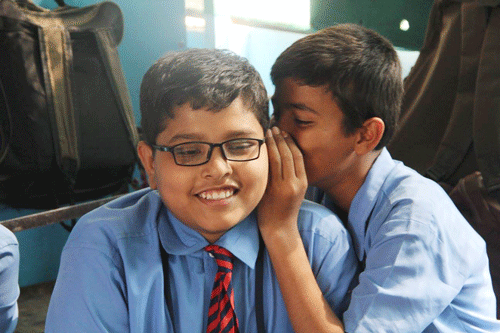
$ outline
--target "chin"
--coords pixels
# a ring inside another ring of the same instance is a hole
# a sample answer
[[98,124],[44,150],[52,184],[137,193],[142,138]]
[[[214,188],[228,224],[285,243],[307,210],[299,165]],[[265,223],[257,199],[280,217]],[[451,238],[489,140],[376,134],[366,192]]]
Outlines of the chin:
[[220,226],[216,229],[221,230],[226,230],[226,231],[232,228],[238,224],[242,221],[248,216],[248,214],[244,216],[241,214],[237,214],[239,215],[229,216],[220,216],[212,218],[211,221],[214,221],[214,225]]

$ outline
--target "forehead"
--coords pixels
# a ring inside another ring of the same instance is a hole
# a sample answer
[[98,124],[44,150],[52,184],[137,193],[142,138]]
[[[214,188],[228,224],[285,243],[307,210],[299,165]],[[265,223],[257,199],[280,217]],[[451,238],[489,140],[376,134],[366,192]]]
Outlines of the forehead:
[[262,138],[264,130],[259,121],[255,113],[247,107],[239,97],[226,108],[220,110],[214,111],[204,108],[195,110],[187,103],[175,109],[173,118],[168,119],[164,131],[162,131],[157,140],[163,144],[173,144],[176,142],[184,140],[200,140],[212,142],[217,142],[238,137]]
[[339,106],[336,99],[331,91],[329,90],[327,85],[319,86],[310,86],[304,84],[298,80],[291,78],[286,78],[276,88],[275,94],[272,98],[274,104],[277,104],[282,110],[293,109],[299,111],[305,111],[316,114],[319,114],[321,110],[325,110],[333,107],[338,108]]
[[279,96],[280,99],[284,99],[293,97],[300,98],[306,98],[312,94],[315,95],[321,95],[324,97],[328,96],[332,99],[334,97],[327,84],[323,85],[307,85],[302,81],[295,78],[290,77],[283,79],[280,83],[276,85],[276,89],[275,96]]

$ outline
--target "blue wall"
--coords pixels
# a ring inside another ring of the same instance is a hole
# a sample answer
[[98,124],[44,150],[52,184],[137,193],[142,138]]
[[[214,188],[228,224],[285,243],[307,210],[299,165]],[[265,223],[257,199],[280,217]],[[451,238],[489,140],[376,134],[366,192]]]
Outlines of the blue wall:
[[[147,69],[152,65],[154,61],[167,51],[186,47],[186,32],[184,22],[184,0],[112,0],[121,7],[125,24],[124,35],[119,48],[120,57],[130,93],[137,120],[139,120],[139,89],[142,77]],[[66,5],[81,7],[101,2],[94,0],[65,0]],[[57,7],[54,0],[31,0],[44,8],[53,8]]]
[[[122,10],[125,24],[124,36],[119,47],[119,52],[137,121],[139,121],[139,89],[143,74],[157,58],[169,50],[184,48],[186,44],[186,32],[184,24],[184,0],[115,0]],[[59,223],[47,226],[31,229],[15,233],[19,241],[21,256],[19,286],[25,286],[56,279],[60,255],[69,233]],[[36,210],[26,209],[14,209],[0,204],[0,221],[38,212]],[[65,0],[67,5],[78,7],[94,4],[100,2],[89,0]],[[43,7],[51,9],[57,7],[54,0],[33,0],[33,2]]]

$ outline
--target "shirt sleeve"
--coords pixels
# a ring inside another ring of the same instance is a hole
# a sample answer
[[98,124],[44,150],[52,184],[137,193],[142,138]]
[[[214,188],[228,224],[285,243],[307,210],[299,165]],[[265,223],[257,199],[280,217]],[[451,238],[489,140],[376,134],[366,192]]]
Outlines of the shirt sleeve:
[[18,309],[17,302],[20,292],[18,283],[19,269],[19,251],[17,241],[12,241],[0,248],[0,332],[4,332],[9,333],[14,332],[18,321]]
[[305,231],[301,231],[306,251],[310,259],[313,272],[326,300],[339,318],[341,318],[348,305],[352,283],[358,268],[358,262],[353,249],[350,236],[347,231],[340,223],[336,216],[332,215],[322,219],[318,225],[319,229]]
[[126,304],[126,291],[122,271],[108,251],[101,250],[93,247],[93,245],[78,244],[66,246],[62,253],[60,267],[57,279],[50,302],[46,320],[46,332],[129,332],[129,326],[128,313]]
[[422,332],[450,303],[458,293],[465,280],[451,258],[455,256],[437,236],[435,231],[427,224],[417,222],[399,221],[392,220],[384,223],[373,240],[369,251],[366,255],[366,267],[359,277],[359,284],[354,288],[351,301],[348,309],[344,314],[344,323],[346,332],[373,332],[374,328],[386,332]]

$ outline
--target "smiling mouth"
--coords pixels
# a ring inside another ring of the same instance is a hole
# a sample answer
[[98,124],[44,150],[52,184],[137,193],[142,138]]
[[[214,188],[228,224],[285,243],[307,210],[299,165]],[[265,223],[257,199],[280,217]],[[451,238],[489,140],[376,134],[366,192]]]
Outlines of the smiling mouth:
[[210,200],[217,200],[226,199],[234,195],[236,191],[234,190],[236,189],[225,189],[221,190],[212,190],[199,193],[198,196],[203,199]]

